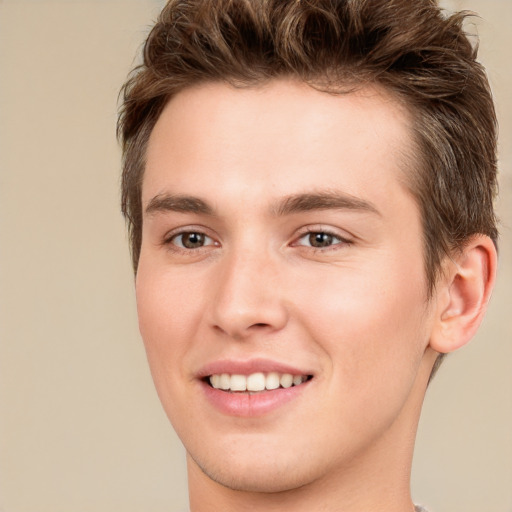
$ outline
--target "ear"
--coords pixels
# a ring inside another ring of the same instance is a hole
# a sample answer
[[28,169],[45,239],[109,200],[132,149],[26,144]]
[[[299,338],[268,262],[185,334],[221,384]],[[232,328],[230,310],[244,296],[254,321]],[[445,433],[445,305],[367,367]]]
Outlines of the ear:
[[437,297],[435,322],[430,341],[430,347],[440,353],[452,352],[469,342],[476,332],[484,316],[486,309],[495,281],[497,262],[497,254],[495,246],[491,239],[484,235],[475,235],[457,256],[447,261],[445,271],[439,280],[436,292]]

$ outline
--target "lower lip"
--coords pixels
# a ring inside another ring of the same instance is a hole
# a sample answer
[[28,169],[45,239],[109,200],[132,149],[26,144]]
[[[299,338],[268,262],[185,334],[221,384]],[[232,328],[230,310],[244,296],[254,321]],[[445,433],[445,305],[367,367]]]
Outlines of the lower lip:
[[261,416],[273,412],[286,404],[299,397],[310,384],[310,380],[300,385],[287,388],[282,388],[250,394],[245,392],[228,392],[213,388],[205,382],[201,382],[203,390],[209,402],[217,409],[224,414],[232,416],[245,417],[252,417]]

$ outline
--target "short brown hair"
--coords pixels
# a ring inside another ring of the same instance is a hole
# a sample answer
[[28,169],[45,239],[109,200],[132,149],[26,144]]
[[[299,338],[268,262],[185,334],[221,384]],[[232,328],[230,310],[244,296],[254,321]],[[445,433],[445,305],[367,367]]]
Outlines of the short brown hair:
[[497,231],[493,203],[496,191],[496,119],[490,88],[483,68],[476,60],[477,50],[471,44],[463,29],[465,12],[445,16],[434,0],[170,0],[162,11],[144,46],[143,63],[134,70],[122,90],[123,102],[119,118],[118,133],[123,149],[122,210],[127,220],[131,243],[133,267],[137,270],[142,234],[142,214],[141,193],[147,143],[151,132],[166,103],[180,90],[202,82],[223,81],[237,87],[252,86],[279,77],[295,77],[315,87],[332,92],[346,92],[367,84],[378,84],[408,106],[414,120],[414,137],[418,151],[414,161],[415,171],[410,173],[409,186],[418,201],[423,223],[427,282],[431,293],[444,256],[461,247],[475,233],[487,234],[496,243]]

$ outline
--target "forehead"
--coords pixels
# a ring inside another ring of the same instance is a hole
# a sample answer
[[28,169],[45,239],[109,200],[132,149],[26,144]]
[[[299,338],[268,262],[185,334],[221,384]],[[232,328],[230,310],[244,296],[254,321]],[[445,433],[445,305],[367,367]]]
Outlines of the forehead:
[[170,100],[155,125],[148,144],[146,171],[143,183],[143,204],[171,187],[185,193],[195,193],[197,188],[208,183],[208,191],[221,194],[229,183],[237,193],[245,187],[265,195],[291,193],[311,188],[313,181],[323,180],[321,188],[343,188],[346,193],[363,197],[378,177],[381,187],[402,182],[411,146],[411,121],[407,110],[389,94],[377,87],[368,87],[346,94],[331,94],[317,90],[301,82],[281,79],[253,87],[236,88],[222,83],[209,83],[185,89]]

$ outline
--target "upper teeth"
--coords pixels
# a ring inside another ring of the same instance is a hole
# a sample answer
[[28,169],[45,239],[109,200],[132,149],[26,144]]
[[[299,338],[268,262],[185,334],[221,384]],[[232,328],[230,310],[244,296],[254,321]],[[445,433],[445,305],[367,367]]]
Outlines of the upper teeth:
[[273,390],[281,387],[288,388],[294,385],[298,385],[306,381],[308,376],[287,374],[280,374],[276,372],[271,372],[266,374],[258,372],[249,375],[231,374],[225,373],[210,375],[209,380],[212,386],[217,389],[233,391],[254,391]]

